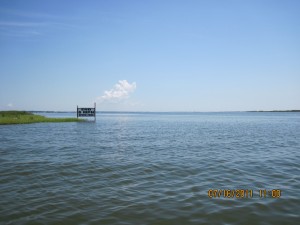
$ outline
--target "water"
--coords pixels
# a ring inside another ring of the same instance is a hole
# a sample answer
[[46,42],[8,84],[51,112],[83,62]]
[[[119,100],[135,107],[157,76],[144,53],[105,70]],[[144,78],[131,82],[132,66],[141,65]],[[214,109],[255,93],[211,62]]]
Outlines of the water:
[[[300,113],[99,113],[96,122],[72,123],[46,123],[23,125],[4,125],[0,127],[0,224],[7,224],[176,224],[300,224]],[[229,198],[223,196],[210,198],[208,190],[253,190],[253,197]],[[259,190],[274,190],[281,190],[280,197],[260,197]],[[46,114],[49,116],[60,117],[74,116],[74,114]]]

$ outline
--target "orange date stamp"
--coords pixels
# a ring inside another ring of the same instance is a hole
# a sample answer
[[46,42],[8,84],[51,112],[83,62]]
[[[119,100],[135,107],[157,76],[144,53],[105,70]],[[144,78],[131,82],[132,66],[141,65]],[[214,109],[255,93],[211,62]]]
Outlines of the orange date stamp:
[[253,196],[256,196],[255,193],[261,198],[280,198],[282,194],[282,191],[279,189],[269,189],[271,190],[264,189],[260,189],[255,192],[251,189],[209,189],[207,193],[209,198],[234,198],[238,199],[247,198],[253,198]]

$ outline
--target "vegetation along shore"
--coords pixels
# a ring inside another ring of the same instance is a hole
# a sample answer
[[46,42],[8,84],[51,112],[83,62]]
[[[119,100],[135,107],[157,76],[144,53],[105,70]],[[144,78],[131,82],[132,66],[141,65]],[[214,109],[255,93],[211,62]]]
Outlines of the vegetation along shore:
[[22,111],[0,111],[0,125],[17,124],[27,124],[32,123],[51,122],[79,122],[84,121],[83,119],[73,118],[48,118],[44,116],[34,114],[30,112]]

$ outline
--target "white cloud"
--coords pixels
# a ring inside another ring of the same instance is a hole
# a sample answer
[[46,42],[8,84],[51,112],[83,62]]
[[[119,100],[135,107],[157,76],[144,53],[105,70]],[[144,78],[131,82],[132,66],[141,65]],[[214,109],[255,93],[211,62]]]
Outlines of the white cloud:
[[6,104],[8,105],[6,106],[10,108],[14,106],[13,105],[12,103],[8,103],[10,104]]
[[131,84],[126,80],[119,80],[117,84],[116,83],[112,89],[108,91],[104,91],[104,95],[103,95],[97,99],[104,100],[119,100],[123,99],[128,98],[130,93],[134,92],[136,88],[137,87],[136,82],[131,83]]

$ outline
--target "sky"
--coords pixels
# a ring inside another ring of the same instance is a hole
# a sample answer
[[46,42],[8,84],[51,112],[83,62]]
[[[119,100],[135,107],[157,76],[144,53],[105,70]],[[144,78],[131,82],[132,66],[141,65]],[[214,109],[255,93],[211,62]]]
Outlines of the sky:
[[132,0],[77,0],[53,0],[49,1],[33,0],[0,0],[0,110],[39,110],[74,111],[78,107],[92,107],[96,101],[98,111],[182,111],[187,112],[267,110],[277,110],[300,109],[300,1],[296,0],[153,0],[146,1]]

